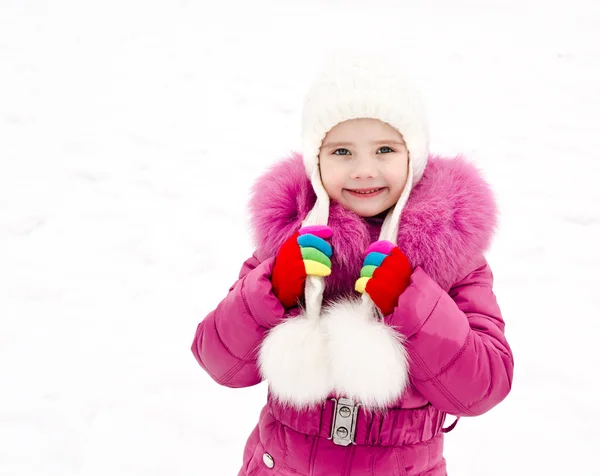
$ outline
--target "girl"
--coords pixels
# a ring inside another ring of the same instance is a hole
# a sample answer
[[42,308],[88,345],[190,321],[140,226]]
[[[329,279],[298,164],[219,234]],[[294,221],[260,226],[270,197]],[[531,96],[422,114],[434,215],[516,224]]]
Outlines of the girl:
[[250,204],[256,251],[242,266],[238,280],[220,304],[199,325],[191,348],[198,362],[218,384],[243,388],[268,380],[268,401],[247,443],[239,476],[281,476],[446,475],[446,464],[443,456],[444,420],[447,413],[460,417],[482,415],[503,400],[510,391],[513,371],[513,356],[504,334],[504,323],[492,287],[492,273],[482,253],[489,247],[496,221],[496,209],[490,189],[473,166],[460,157],[445,159],[429,154],[426,116],[417,90],[400,74],[373,60],[332,60],[310,88],[303,110],[303,152],[280,162],[256,182]]

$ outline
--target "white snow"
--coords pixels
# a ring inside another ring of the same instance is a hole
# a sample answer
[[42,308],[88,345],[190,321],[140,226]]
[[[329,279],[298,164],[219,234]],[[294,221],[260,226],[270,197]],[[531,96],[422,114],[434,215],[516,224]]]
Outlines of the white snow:
[[431,113],[432,151],[447,154],[463,152],[479,165],[497,193],[502,221],[489,256],[516,363],[513,391],[505,402],[484,416],[462,420],[445,441],[450,475],[600,474],[596,455],[600,440],[599,330],[600,208],[600,7],[593,1],[303,1],[214,2],[106,0],[102,2],[3,0],[0,4],[0,475],[236,475],[241,464],[242,450],[265,399],[266,385],[237,390],[219,387],[197,365],[189,349],[197,324],[223,298],[251,249],[246,210],[249,186],[267,165],[299,147],[300,113],[304,92],[322,56],[336,47],[380,46],[393,51],[389,61],[405,63],[422,86]]

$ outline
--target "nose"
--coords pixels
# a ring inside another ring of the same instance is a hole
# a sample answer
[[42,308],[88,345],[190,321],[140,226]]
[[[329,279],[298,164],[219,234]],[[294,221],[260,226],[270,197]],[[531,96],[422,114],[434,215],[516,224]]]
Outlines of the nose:
[[355,161],[353,169],[350,176],[354,179],[362,179],[373,178],[377,176],[377,170],[375,161],[368,157],[359,157]]

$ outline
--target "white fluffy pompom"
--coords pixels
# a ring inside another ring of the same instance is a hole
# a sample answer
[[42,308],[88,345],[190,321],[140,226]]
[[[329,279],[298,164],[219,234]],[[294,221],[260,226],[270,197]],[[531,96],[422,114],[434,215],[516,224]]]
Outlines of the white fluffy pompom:
[[332,305],[324,310],[322,321],[326,334],[331,362],[332,385],[337,393],[371,408],[384,408],[396,402],[407,388],[409,381],[409,368],[408,359],[402,336],[391,327],[376,319],[372,314],[372,307],[360,300],[343,300]]
[[303,315],[289,319],[272,329],[262,343],[259,354],[259,368],[262,376],[269,381],[269,385],[271,392],[280,403],[298,408],[304,408],[320,403],[327,398],[331,390],[331,381],[328,363],[329,359],[324,333],[320,319],[309,319]]

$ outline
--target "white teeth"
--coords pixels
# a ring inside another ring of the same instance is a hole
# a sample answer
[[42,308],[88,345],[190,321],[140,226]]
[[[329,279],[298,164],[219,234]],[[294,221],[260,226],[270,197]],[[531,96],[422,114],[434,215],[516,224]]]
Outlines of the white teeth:
[[369,194],[377,191],[381,189],[374,189],[364,192],[354,191],[354,193],[365,194]]

